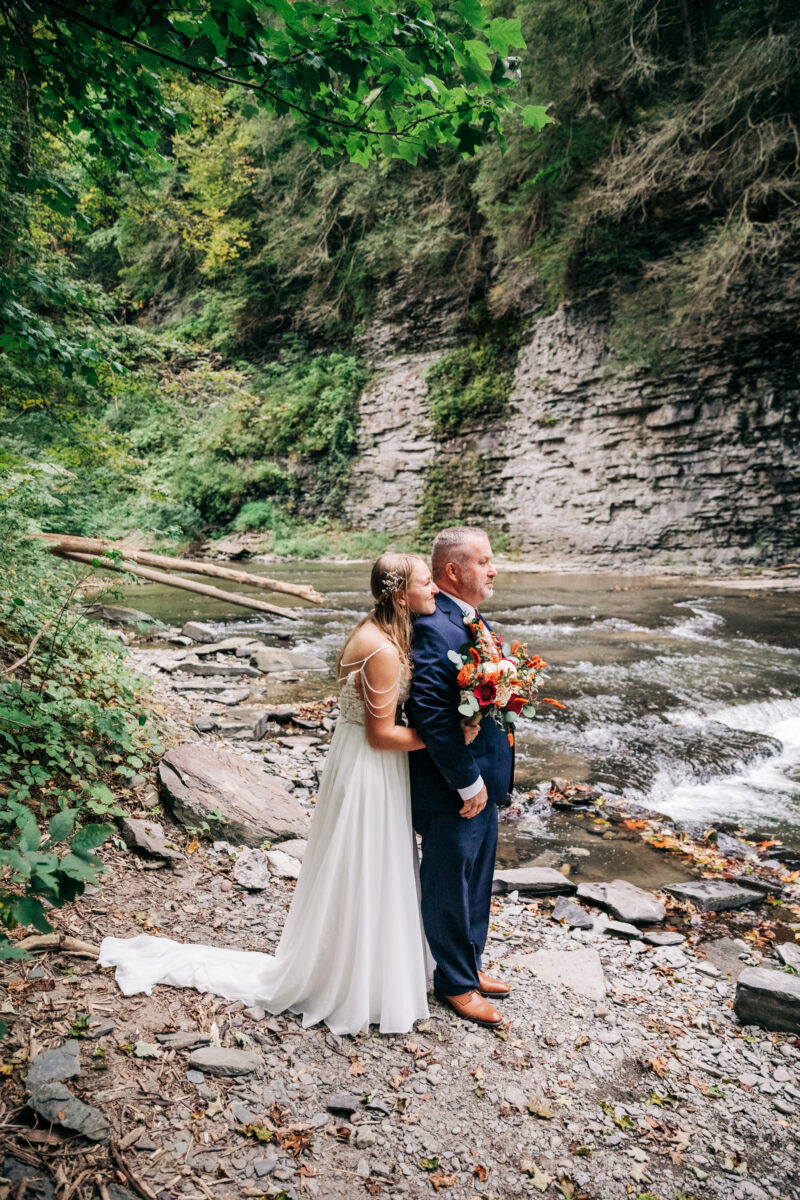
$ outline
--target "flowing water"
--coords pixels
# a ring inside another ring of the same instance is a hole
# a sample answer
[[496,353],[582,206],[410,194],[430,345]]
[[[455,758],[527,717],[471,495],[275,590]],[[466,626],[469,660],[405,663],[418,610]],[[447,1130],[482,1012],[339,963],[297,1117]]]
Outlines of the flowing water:
[[[531,789],[555,776],[599,784],[607,795],[621,795],[670,816],[686,827],[741,826],[800,846],[800,594],[775,590],[747,594],[685,579],[589,573],[539,573],[501,569],[493,599],[481,609],[506,638],[523,640],[552,666],[544,692],[568,705],[563,712],[542,705],[535,720],[521,723],[517,741],[518,787]],[[240,629],[269,635],[290,630],[294,642],[334,663],[347,632],[368,607],[368,564],[292,563],[249,566],[254,573],[310,583],[326,596],[322,607],[305,607],[298,623],[248,615],[246,610],[148,583],[128,594],[128,602],[174,625],[193,618],[219,623],[220,633]],[[308,698],[332,693],[334,677],[321,672],[283,690],[275,699]]]

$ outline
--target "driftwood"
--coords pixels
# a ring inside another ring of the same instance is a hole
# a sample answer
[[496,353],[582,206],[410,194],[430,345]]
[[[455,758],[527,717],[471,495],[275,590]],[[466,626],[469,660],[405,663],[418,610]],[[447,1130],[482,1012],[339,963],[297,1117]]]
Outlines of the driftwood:
[[61,933],[52,933],[41,935],[32,935],[14,944],[15,948],[30,951],[55,950],[97,960],[99,948],[89,943]]
[[298,613],[255,598],[249,598],[239,593],[230,592],[208,585],[184,579],[176,575],[154,571],[126,560],[114,560],[96,555],[63,550],[55,545],[51,552],[64,559],[98,566],[108,570],[132,574],[150,581],[196,593],[236,605],[281,616],[293,620],[299,619]]
[[127,560],[147,566],[215,577],[250,586],[294,595],[313,603],[321,603],[324,597],[309,585],[290,583],[206,562],[159,555],[139,548],[116,544],[110,540],[55,534],[35,534],[36,538],[47,541],[55,548],[73,553],[90,553],[96,555],[107,555],[109,551],[120,550]]

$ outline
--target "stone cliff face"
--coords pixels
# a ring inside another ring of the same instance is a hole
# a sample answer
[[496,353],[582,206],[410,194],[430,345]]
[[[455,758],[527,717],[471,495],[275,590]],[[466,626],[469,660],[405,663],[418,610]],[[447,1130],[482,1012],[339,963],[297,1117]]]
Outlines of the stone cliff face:
[[475,521],[507,536],[508,546],[542,558],[615,563],[655,556],[654,562],[780,560],[800,547],[800,422],[797,372],[790,369],[786,353],[723,356],[717,347],[697,348],[658,377],[620,369],[609,345],[608,308],[596,299],[564,307],[534,322],[520,350],[507,414],[500,420],[437,442],[427,409],[425,374],[438,354],[409,354],[377,361],[374,379],[361,398],[360,442],[346,513],[352,523],[399,533],[416,527]]

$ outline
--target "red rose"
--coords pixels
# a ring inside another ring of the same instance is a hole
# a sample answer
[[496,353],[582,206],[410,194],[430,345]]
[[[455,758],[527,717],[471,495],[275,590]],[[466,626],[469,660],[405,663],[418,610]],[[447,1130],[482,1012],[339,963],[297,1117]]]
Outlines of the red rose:
[[478,702],[481,707],[486,707],[490,705],[494,702],[496,695],[496,684],[494,680],[486,680],[476,686],[473,690],[473,695],[477,698]]
[[528,702],[525,698],[516,695],[512,695],[506,706],[506,710],[519,714]]

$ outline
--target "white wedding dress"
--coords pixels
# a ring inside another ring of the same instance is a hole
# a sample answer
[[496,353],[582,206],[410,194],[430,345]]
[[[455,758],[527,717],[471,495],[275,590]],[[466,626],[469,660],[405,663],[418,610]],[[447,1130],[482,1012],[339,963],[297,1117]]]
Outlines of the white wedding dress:
[[335,729],[320,786],[305,856],[276,955],[181,942],[142,934],[131,939],[105,938],[100,946],[99,965],[116,967],[116,980],[124,995],[150,991],[157,983],[209,992],[275,1013],[288,1010],[302,1015],[304,1027],[324,1020],[335,1034],[355,1034],[376,1023],[382,1033],[408,1032],[415,1021],[428,1016],[427,982],[432,964],[424,935],[420,910],[417,854],[411,820],[407,753],[373,749],[367,741],[363,697],[372,712],[385,711],[408,696],[408,678],[401,677],[388,699],[373,695],[364,670],[371,655],[360,661],[342,683],[340,716]]

